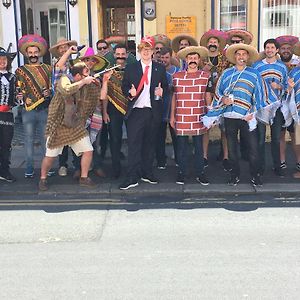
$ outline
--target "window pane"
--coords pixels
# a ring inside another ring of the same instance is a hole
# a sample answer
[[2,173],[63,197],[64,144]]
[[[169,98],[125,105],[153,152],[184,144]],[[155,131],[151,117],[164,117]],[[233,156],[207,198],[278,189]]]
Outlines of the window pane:
[[247,25],[247,5],[246,7],[247,0],[220,0],[220,29],[223,30],[227,30],[235,28],[244,29],[246,29]]
[[261,28],[260,47],[262,50],[264,41],[270,38],[275,38],[281,35],[291,35],[300,36],[300,20],[299,16],[300,12],[300,0],[262,0],[262,17]]

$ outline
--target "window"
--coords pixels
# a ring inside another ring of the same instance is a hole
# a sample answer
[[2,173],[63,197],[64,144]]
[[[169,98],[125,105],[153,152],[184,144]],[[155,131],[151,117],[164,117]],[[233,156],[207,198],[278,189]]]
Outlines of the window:
[[225,30],[234,29],[246,29],[247,25],[247,0],[220,0],[220,30],[227,31]]
[[260,49],[263,49],[263,42],[269,38],[275,38],[282,35],[289,35],[300,36],[300,22],[299,18],[300,8],[300,0],[263,0],[262,2],[261,13],[262,21],[260,25],[261,34],[260,39]]

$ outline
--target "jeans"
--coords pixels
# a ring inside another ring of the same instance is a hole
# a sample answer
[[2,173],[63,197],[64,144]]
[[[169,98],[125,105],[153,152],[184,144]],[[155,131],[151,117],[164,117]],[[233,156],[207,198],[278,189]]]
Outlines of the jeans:
[[[274,123],[270,126],[271,128],[271,150],[273,163],[273,167],[276,169],[280,169],[280,139],[281,129],[284,122],[284,118],[280,109],[281,108],[278,108],[275,115],[273,122]],[[258,136],[259,158],[259,172],[262,176],[263,175],[265,168],[265,143],[266,127],[267,126],[262,123],[258,122]]]
[[[176,138],[177,142],[177,156],[179,168],[179,172],[186,176],[187,157],[188,140],[189,136],[179,136],[179,134]],[[202,135],[195,135],[197,136],[192,136],[195,152],[194,157],[195,161],[194,163],[196,171],[196,176],[200,176],[203,173],[204,169],[203,148],[203,139]]]
[[26,164],[26,168],[34,168],[34,140],[35,134],[37,127],[40,131],[41,135],[40,145],[41,143],[42,154],[45,155],[46,145],[45,133],[45,129],[47,121],[48,111],[47,109],[26,111],[24,108],[22,111],[22,119],[24,131],[25,158]]
[[245,120],[239,119],[224,118],[225,124],[225,129],[228,147],[228,151],[230,163],[232,168],[231,175],[235,177],[239,177],[240,175],[239,157],[238,150],[238,131],[240,131],[240,135],[243,135],[244,139],[247,144],[250,169],[250,173],[252,177],[257,176],[258,172],[258,146],[257,129],[250,131],[248,124]]
[[169,130],[171,135],[173,147],[174,149],[175,161],[177,164],[177,155],[176,138],[176,134],[174,129],[165,121],[163,121],[160,125],[160,127],[157,135],[156,146],[156,158],[158,166],[164,166],[167,164],[166,163],[165,143],[167,131],[167,127],[169,126]]

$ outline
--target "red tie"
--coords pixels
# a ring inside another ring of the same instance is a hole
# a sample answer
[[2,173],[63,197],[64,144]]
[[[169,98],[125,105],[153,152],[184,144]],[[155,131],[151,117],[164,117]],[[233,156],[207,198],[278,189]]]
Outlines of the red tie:
[[147,85],[149,84],[148,75],[149,67],[151,66],[147,66],[146,65],[145,70],[138,86],[137,90],[137,94],[139,94],[139,93],[143,87],[145,82],[146,86]]
[[145,67],[144,76],[144,81],[147,86],[149,84],[148,77],[149,66],[147,66]]

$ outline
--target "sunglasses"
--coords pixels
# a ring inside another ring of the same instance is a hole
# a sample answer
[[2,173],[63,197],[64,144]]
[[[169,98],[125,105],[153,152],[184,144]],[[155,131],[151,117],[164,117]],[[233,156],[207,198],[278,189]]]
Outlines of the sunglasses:
[[108,48],[107,46],[103,47],[99,47],[96,49],[100,50],[104,50]]
[[241,43],[243,41],[241,40],[232,40],[231,43],[233,44],[237,43]]

